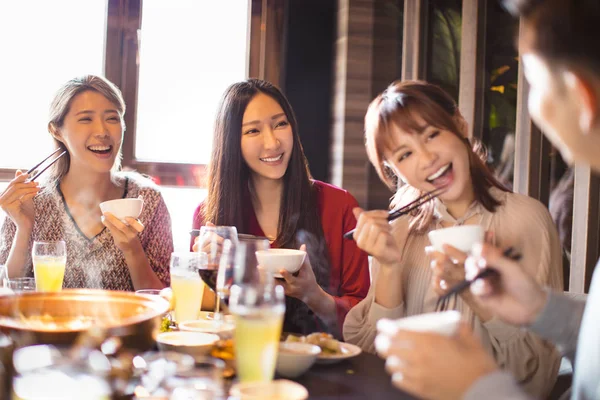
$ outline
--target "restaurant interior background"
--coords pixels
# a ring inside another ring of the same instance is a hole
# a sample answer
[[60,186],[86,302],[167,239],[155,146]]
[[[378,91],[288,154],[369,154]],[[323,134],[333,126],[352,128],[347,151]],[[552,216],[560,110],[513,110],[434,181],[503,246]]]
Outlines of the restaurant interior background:
[[363,145],[363,119],[368,103],[394,79],[428,79],[453,94],[470,126],[472,136],[481,139],[488,149],[488,162],[506,184],[547,204],[555,188],[553,200],[574,213],[563,229],[573,228],[565,238],[565,256],[572,266],[566,269],[567,287],[572,292],[586,292],[600,247],[599,180],[585,167],[578,167],[571,175],[557,153],[530,120],[526,108],[527,89],[514,44],[520,25],[494,0],[41,0],[26,2],[11,1],[0,3],[0,116],[1,124],[0,159],[0,191],[18,168],[25,170],[52,151],[52,142],[45,125],[49,100],[58,86],[71,77],[85,73],[102,74],[122,88],[127,106],[123,166],[150,175],[161,187],[172,217],[176,248],[187,248],[193,210],[206,194],[203,178],[211,144],[212,121],[219,97],[229,84],[249,76],[267,79],[283,88],[293,106],[299,122],[301,139],[314,177],[349,189],[364,208],[386,208],[391,192],[382,185],[368,161]]

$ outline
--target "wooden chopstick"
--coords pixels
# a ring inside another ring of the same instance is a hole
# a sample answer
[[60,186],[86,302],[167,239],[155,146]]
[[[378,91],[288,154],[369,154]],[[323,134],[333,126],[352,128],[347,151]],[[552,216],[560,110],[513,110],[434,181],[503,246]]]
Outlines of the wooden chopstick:
[[[40,171],[36,173],[33,177],[27,179],[26,182],[31,182],[38,178],[41,174],[45,171],[57,161],[67,153],[66,149],[59,155],[55,158],[46,166]],[[34,169],[36,168],[44,162],[50,157],[45,158],[43,161],[33,168]],[[53,154],[57,152],[55,150],[55,152]]]
[[[390,222],[398,218],[403,215],[405,215],[426,203],[434,199],[443,193],[447,188],[437,188],[426,193],[415,200],[404,206],[398,209],[390,211],[387,218],[388,222]],[[346,239],[353,239],[353,235],[356,229],[356,228],[345,233],[343,236]]]

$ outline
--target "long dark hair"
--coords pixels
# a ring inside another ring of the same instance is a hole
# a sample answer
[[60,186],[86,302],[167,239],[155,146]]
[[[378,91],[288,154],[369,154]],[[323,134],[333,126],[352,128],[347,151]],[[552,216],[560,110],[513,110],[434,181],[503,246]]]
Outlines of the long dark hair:
[[[466,124],[458,109],[456,102],[444,91],[436,85],[421,81],[393,82],[382,94],[372,100],[365,118],[365,131],[366,147],[369,158],[381,179],[390,189],[396,192],[391,203],[392,208],[408,202],[423,194],[423,193],[407,185],[402,185],[391,169],[387,166],[383,153],[385,149],[391,147],[391,136],[388,129],[390,125],[397,126],[405,132],[418,132],[422,130],[415,117],[420,116],[429,125],[451,132],[463,142],[467,150],[469,158],[469,168],[476,200],[486,209],[493,212],[500,204],[491,194],[489,190],[492,186],[505,191],[508,191],[494,176],[484,162],[485,156],[479,143],[472,146],[470,141],[465,137]],[[433,202],[429,202],[414,213],[410,226],[413,231],[422,232],[428,228],[433,218],[434,208]]]
[[524,30],[519,33],[521,43],[556,65],[579,69],[583,66],[591,72],[598,74],[600,70],[600,2],[596,0],[503,0],[505,7],[514,14],[523,18],[524,24]]
[[[249,79],[231,85],[225,92],[219,105],[215,123],[212,153],[208,169],[208,193],[203,210],[204,221],[209,221],[217,225],[236,226],[239,233],[247,233],[245,207],[251,206],[247,200],[248,191],[252,194],[249,168],[244,161],[241,150],[241,135],[243,115],[249,103],[257,94],[262,93],[271,97],[281,106],[291,127],[293,135],[293,147],[289,163],[283,178],[284,187],[282,194],[276,243],[279,247],[298,248],[303,238],[297,236],[302,232],[314,245],[308,245],[309,256],[317,282],[325,291],[330,291],[329,282],[330,272],[328,255],[317,202],[317,195],[299,137],[298,125],[290,103],[277,87],[266,81],[255,79]],[[292,308],[296,309],[303,308],[302,316],[298,315],[297,319],[306,318],[309,311],[296,303]]]

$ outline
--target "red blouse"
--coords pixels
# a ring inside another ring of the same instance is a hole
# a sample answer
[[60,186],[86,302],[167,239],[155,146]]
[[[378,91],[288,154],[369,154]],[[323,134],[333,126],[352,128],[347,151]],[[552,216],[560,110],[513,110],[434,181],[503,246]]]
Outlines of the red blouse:
[[[343,239],[343,234],[356,227],[356,220],[352,212],[353,207],[359,207],[356,199],[347,191],[323,182],[315,180],[314,185],[317,191],[317,199],[324,235],[328,248],[331,272],[330,281],[331,293],[339,293],[339,296],[333,296],[336,304],[339,327],[342,326],[346,315],[351,308],[366,297],[370,284],[367,254],[358,248],[354,240]],[[247,224],[249,232],[242,232],[258,236],[266,236],[259,224],[252,207],[247,213],[248,217]],[[204,223],[201,211],[204,203],[201,203],[194,212],[193,229],[199,229]]]

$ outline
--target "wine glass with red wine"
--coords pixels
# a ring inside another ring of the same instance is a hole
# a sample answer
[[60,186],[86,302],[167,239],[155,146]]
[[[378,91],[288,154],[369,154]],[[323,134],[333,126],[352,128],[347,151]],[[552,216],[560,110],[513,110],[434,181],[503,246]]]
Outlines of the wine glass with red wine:
[[215,310],[215,314],[218,314],[220,305],[216,282],[220,264],[231,262],[233,248],[237,240],[237,229],[233,226],[202,226],[200,230],[197,242],[198,251],[207,254],[207,263],[203,267],[199,269],[199,275],[204,282],[216,295]]

